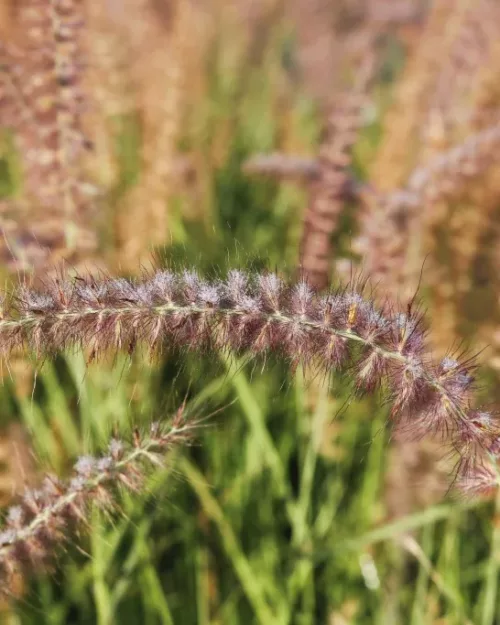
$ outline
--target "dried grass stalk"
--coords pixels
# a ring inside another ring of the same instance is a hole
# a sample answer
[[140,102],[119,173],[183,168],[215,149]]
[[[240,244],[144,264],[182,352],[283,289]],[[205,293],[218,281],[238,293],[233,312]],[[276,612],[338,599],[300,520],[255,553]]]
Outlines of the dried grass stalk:
[[[382,192],[387,192],[404,185],[407,177],[417,163],[410,156],[415,155],[426,104],[434,87],[436,75],[439,69],[441,60],[446,57],[447,51],[453,40],[457,22],[451,18],[460,10],[455,0],[436,0],[432,4],[417,44],[413,50],[402,77],[398,84],[393,104],[384,119],[381,145],[370,171],[370,178],[375,186]],[[438,55],[435,50],[441,50]]]
[[132,188],[123,203],[116,219],[120,265],[127,270],[132,270],[151,253],[151,248],[165,243],[168,239],[168,202],[171,194],[178,144],[184,112],[185,88],[188,77],[185,70],[189,61],[190,40],[196,30],[195,11],[190,2],[177,1],[170,4],[168,13],[161,18],[153,2],[143,0],[128,7],[131,11],[123,28],[130,41],[131,67],[131,76],[136,96],[136,102],[142,134],[141,172],[138,184]]

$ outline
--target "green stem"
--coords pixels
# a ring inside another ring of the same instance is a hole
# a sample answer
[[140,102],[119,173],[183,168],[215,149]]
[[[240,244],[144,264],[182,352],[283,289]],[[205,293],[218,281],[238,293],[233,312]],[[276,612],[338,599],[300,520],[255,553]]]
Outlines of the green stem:
[[276,616],[269,606],[257,572],[253,570],[241,548],[231,526],[226,519],[217,501],[212,495],[203,475],[198,470],[187,458],[181,457],[178,468],[185,474],[203,506],[204,511],[216,526],[219,531],[226,552],[233,565],[240,582],[260,624],[267,625],[278,622]]
[[483,609],[481,625],[494,625],[495,621],[495,613],[498,608],[497,600],[499,573],[500,573],[500,483],[499,485],[495,501],[495,507],[493,517],[493,526],[490,555],[485,575],[485,585]]
[[324,544],[315,550],[310,556],[317,561],[323,561],[332,557],[341,551],[350,550],[358,551],[376,543],[394,539],[400,535],[450,517],[455,514],[479,507],[485,501],[477,500],[471,500],[458,504],[447,504],[437,505],[415,514],[409,515],[370,531],[356,538],[342,541],[337,538],[334,548]]

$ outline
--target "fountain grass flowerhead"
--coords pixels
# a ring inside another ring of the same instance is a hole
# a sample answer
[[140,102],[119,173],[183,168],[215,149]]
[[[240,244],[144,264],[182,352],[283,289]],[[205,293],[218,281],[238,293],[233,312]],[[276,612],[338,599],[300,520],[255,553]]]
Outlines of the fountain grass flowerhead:
[[294,368],[298,363],[313,371],[344,371],[356,392],[367,392],[379,387],[385,390],[391,405],[391,420],[408,438],[437,437],[460,458],[457,465],[464,478],[489,459],[498,442],[500,426],[494,413],[473,403],[475,363],[473,359],[450,355],[438,363],[434,362],[427,346],[424,314],[414,305],[402,311],[390,302],[378,307],[373,293],[366,282],[356,278],[349,286],[319,293],[303,280],[288,282],[271,271],[253,275],[234,270],[225,277],[208,281],[189,269],[176,273],[161,269],[136,280],[108,277],[61,277],[46,282],[44,289],[32,290],[24,284],[6,296],[0,328],[0,349],[4,358],[8,358],[13,349],[29,350],[38,358],[69,349],[84,349],[92,360],[109,351],[123,350],[130,353],[145,344],[153,353],[175,348],[201,351],[222,350],[234,355],[244,352],[258,356],[271,352],[288,360]]
[[17,575],[24,575],[32,571],[49,566],[61,545],[70,544],[76,528],[87,525],[92,506],[97,506],[111,515],[118,504],[117,494],[121,490],[140,492],[144,487],[145,478],[156,468],[163,465],[169,452],[191,441],[198,424],[184,418],[184,411],[182,406],[169,424],[153,423],[146,433],[135,432],[131,441],[124,438],[111,438],[106,452],[99,456],[83,455],[75,463],[71,477],[65,481],[48,474],[38,488],[27,490],[19,503],[9,509],[0,532],[0,577],[3,593],[11,593]]

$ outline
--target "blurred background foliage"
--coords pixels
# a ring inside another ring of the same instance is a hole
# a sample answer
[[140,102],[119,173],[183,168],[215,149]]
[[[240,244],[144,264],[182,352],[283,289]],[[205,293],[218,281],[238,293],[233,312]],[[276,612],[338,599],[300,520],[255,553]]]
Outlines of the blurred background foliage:
[[[179,351],[150,363],[146,353],[86,365],[83,354],[68,354],[39,366],[19,358],[3,366],[1,393],[0,482],[2,506],[7,507],[26,483],[36,484],[45,469],[65,476],[79,455],[104,447],[111,434],[166,417],[186,398],[189,412],[202,416],[214,412],[193,448],[176,452],[139,497],[126,495],[112,520],[95,511],[89,525],[48,571],[18,585],[17,598],[3,601],[0,619],[9,624],[187,624],[408,625],[500,624],[500,607],[496,600],[500,551],[492,503],[448,497],[448,473],[438,446],[392,440],[387,409],[380,397],[355,398],[347,375],[313,380],[270,358],[265,364],[230,360],[223,354],[192,355]],[[377,34],[378,66],[353,153],[351,174],[388,191],[403,185],[410,168],[474,131],[447,102],[442,108],[457,122],[449,134],[446,115],[426,117],[434,79],[449,62],[472,89],[489,70],[488,125],[499,102],[494,96],[499,56],[482,52],[481,34],[463,40],[459,62],[451,51],[477,0],[421,2],[368,0],[130,0],[73,3],[86,17],[79,36],[83,66],[79,83],[86,107],[74,115],[92,144],[78,163],[58,160],[62,173],[48,193],[41,193],[40,159],[28,158],[40,139],[24,118],[16,119],[9,106],[9,76],[20,77],[20,92],[39,71],[16,58],[3,66],[0,178],[3,274],[6,282],[18,276],[35,280],[60,270],[134,275],[154,264],[195,267],[203,275],[221,274],[229,267],[268,268],[295,276],[308,184],[246,175],[241,166],[255,153],[281,152],[314,158],[324,135],[324,120],[338,93],[350,83],[367,38]],[[495,341],[498,291],[496,285],[498,192],[493,169],[489,194],[479,174],[475,183],[482,191],[442,208],[428,229],[419,226],[408,234],[421,239],[409,276],[424,267],[422,287],[437,353],[467,338],[475,350]],[[353,242],[359,230],[360,202],[346,201],[333,237],[332,283],[346,266],[364,266]],[[30,16],[18,8],[24,3],[42,14],[52,3],[44,0],[2,1],[2,39],[20,47],[31,35]],[[483,352],[485,395],[495,398],[497,385],[495,355]],[[465,270],[453,252],[465,249],[471,221],[480,221]],[[479,85],[462,109],[478,111]],[[456,290],[455,272],[468,273],[474,278]],[[489,58],[465,68],[460,58]],[[433,133],[414,137],[426,120]]]

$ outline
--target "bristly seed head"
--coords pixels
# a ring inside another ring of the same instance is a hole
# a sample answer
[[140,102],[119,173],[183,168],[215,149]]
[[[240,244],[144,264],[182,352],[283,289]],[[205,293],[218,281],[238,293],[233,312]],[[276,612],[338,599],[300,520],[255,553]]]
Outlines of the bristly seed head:
[[133,445],[114,438],[109,445],[109,454],[99,458],[87,455],[79,458],[75,465],[73,475],[66,483],[49,476],[45,478],[42,488],[37,490],[27,490],[20,503],[10,508],[6,517],[6,526],[0,533],[0,594],[9,592],[15,573],[28,573],[29,567],[34,568],[45,565],[51,558],[61,543],[70,539],[72,525],[86,521],[92,504],[111,512],[119,485],[136,491],[142,485],[146,472],[152,470],[171,448],[189,440],[196,426],[185,420],[181,423],[177,417],[177,425],[171,428],[163,425],[151,429],[149,436],[135,435]]
[[[392,401],[392,418],[406,435],[419,438],[428,434],[437,435],[470,462],[481,462],[495,445],[500,432],[497,420],[486,423],[472,406],[474,363],[446,356],[439,364],[433,363],[426,345],[424,323],[421,315],[392,309],[389,304],[380,310],[364,285],[357,281],[348,288],[325,294],[315,292],[306,281],[287,283],[274,273],[264,273],[253,277],[240,270],[231,271],[225,280],[204,280],[194,270],[175,273],[161,269],[136,281],[119,278],[60,278],[37,291],[22,286],[6,299],[0,325],[0,354],[7,359],[14,349],[23,348],[41,356],[76,347],[87,348],[94,359],[109,350],[125,350],[131,353],[140,345],[146,345],[154,352],[171,346],[201,351],[216,348],[235,353],[245,350],[255,355],[273,352],[288,359],[293,367],[317,368],[327,372],[338,369],[348,370],[357,389],[370,390],[380,386],[389,390]],[[106,468],[121,458],[123,451],[120,441],[112,441],[106,458],[93,467],[90,458],[80,458],[72,488],[80,489],[81,479]],[[40,505],[34,497],[32,503],[33,510]]]

